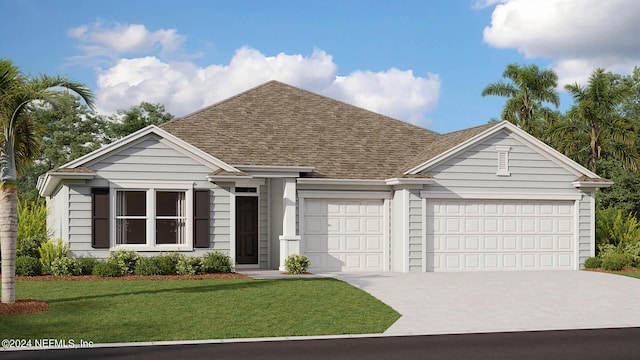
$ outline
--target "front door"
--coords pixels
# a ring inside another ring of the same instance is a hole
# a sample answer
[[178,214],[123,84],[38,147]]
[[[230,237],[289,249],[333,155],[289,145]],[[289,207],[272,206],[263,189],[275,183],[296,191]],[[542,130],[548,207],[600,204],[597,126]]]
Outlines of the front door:
[[241,196],[236,196],[236,264],[258,264],[258,197],[251,196],[247,197]]

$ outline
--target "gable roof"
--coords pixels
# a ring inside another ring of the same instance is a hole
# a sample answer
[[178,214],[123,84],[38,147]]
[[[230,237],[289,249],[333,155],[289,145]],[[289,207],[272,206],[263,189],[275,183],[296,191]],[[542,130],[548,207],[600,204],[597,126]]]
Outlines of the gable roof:
[[423,149],[438,141],[442,136],[435,132],[276,81],[270,81],[260,86],[198,111],[162,125],[162,129],[184,140],[230,165],[289,166],[312,166],[314,171],[302,175],[307,177],[345,179],[384,179],[401,176],[409,167],[404,165],[419,149]]
[[[497,124],[491,124],[461,131],[449,134],[444,136],[442,141],[452,141],[449,145],[458,143],[441,152],[433,154],[424,162],[406,172],[410,174],[417,173],[424,171],[461,152],[477,144],[501,131],[506,131],[512,134],[522,142],[535,149],[542,155],[580,178],[601,179],[599,176],[565,156],[538,139],[524,131],[507,121],[503,121]],[[604,179],[603,184],[609,181]],[[448,136],[451,140],[445,140]],[[596,184],[599,181],[591,181]]]

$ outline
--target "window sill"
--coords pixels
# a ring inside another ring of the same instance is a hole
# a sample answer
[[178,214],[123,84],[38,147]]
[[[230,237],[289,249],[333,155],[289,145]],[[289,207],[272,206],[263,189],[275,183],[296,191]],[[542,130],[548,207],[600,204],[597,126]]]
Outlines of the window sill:
[[110,251],[125,250],[131,250],[139,252],[155,252],[178,251],[192,251],[194,250],[193,246],[189,245],[157,245],[153,246],[145,245],[120,245],[114,246],[109,249]]

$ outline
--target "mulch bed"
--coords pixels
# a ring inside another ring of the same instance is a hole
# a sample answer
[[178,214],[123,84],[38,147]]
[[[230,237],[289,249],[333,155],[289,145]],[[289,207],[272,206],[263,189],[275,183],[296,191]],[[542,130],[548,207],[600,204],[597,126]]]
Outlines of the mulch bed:
[[[221,273],[217,274],[207,274],[188,276],[177,275],[155,276],[150,276],[130,275],[118,277],[100,277],[91,275],[73,276],[56,276],[50,275],[34,276],[30,277],[26,276],[16,276],[16,281],[108,281],[117,280],[124,281],[151,280],[189,280],[212,279],[245,279],[250,277],[245,275],[236,273]],[[35,299],[16,299],[15,303],[11,304],[0,303],[0,316],[31,314],[49,310],[49,306],[46,302]]]
[[603,272],[607,273],[614,272],[618,273],[621,272],[626,272],[633,273],[640,272],[640,268],[629,267],[625,267],[625,268],[619,271],[612,271],[604,270],[600,268],[590,269],[583,269],[586,271]]
[[146,280],[190,280],[213,279],[245,279],[250,277],[237,273],[217,273],[215,274],[189,275],[163,275],[153,276],[131,275],[116,277],[102,277],[91,275],[69,276],[55,276],[51,275],[31,276],[16,276],[16,281],[102,281],[123,280],[127,281]]
[[10,304],[0,303],[0,316],[11,315],[18,315],[31,314],[43,311],[49,311],[49,305],[45,302],[35,299],[16,299],[14,304]]

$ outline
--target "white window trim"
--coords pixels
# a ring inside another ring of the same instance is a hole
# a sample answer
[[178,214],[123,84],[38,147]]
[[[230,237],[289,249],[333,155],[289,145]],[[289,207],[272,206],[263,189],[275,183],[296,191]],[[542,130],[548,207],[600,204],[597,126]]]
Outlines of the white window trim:
[[509,167],[509,154],[511,147],[509,146],[495,146],[498,154],[498,170],[496,174],[498,176],[510,176]]
[[[126,182],[112,182],[110,185],[110,203],[114,205],[110,208],[111,229],[110,242],[112,251],[121,249],[139,251],[191,251],[194,249],[193,244],[193,183],[181,182],[155,182],[151,183],[144,181],[128,181]],[[155,214],[155,193],[158,191],[185,191],[186,220],[185,229],[185,244],[156,244],[155,239],[155,223],[157,218]],[[146,202],[146,244],[116,244],[116,233],[117,229],[116,212],[117,191],[147,191]]]

